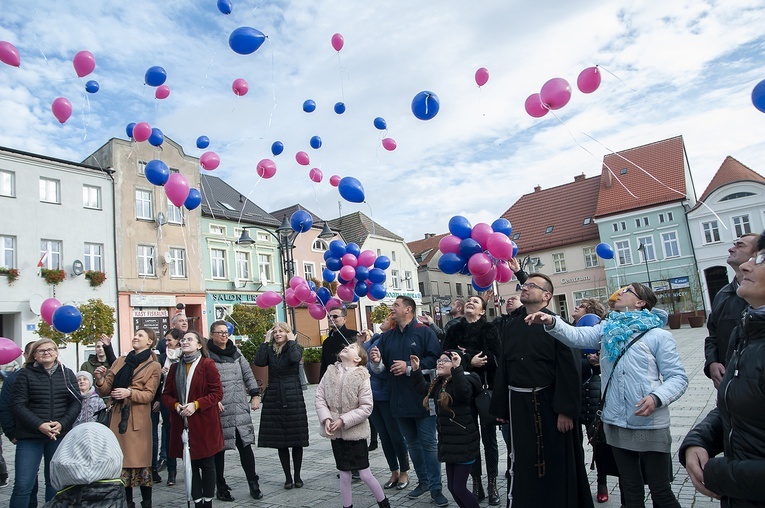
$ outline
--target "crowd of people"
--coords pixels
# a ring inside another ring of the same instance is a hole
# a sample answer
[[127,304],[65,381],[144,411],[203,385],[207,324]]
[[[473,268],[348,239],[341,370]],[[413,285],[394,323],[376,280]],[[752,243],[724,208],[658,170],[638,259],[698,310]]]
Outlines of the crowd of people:
[[[608,500],[607,476],[617,477],[623,508],[645,507],[647,486],[653,507],[680,507],[672,483],[670,405],[684,395],[689,380],[652,288],[635,282],[622,287],[605,302],[586,298],[577,304],[570,323],[548,309],[554,292],[552,279],[541,273],[526,274],[514,263],[519,293],[507,299],[507,313],[488,322],[485,301],[477,295],[456,302],[443,330],[427,315],[418,316],[416,302],[407,296],[397,296],[379,333],[346,328],[347,309],[331,309],[331,333],[324,343],[321,379],[314,402],[321,437],[330,438],[343,507],[353,507],[352,480],[362,479],[381,508],[391,506],[386,490],[410,487],[410,461],[417,480],[406,496],[412,500],[428,495],[436,506],[446,506],[441,463],[445,463],[446,487],[457,506],[475,508],[486,498],[491,506],[593,507]],[[11,508],[37,506],[39,467],[44,464],[46,506],[98,506],[107,498],[112,506],[135,508],[134,488],[140,489],[142,507],[152,506],[152,488],[166,468],[169,486],[175,485],[180,458],[195,507],[212,506],[212,500],[235,501],[225,478],[225,450],[237,450],[252,499],[263,499],[252,446],[276,449],[284,474],[284,490],[303,488],[301,467],[310,432],[300,373],[301,349],[288,323],[275,323],[255,355],[254,364],[269,369],[268,389],[263,394],[248,363],[231,339],[226,321],[212,322],[208,338],[189,328],[181,312],[173,318],[173,329],[160,339],[149,328],[136,329],[129,354],[116,358],[109,337],[103,335],[76,374],[59,362],[56,342],[44,338],[25,346],[23,367],[6,378],[0,396],[0,424],[16,450]],[[728,250],[736,278],[716,295],[708,321],[705,372],[718,390],[717,407],[684,438],[678,455],[696,489],[727,507],[765,506],[765,351],[765,234],[743,236]],[[382,485],[369,470],[371,429],[375,429],[392,476]],[[507,493],[500,494],[497,483],[500,467],[497,426],[507,445]],[[584,456],[585,437],[593,447],[593,463],[597,468],[597,492],[590,492]],[[0,463],[0,487],[9,484],[4,462]],[[490,405],[479,410],[476,400],[490,392]],[[258,428],[253,425],[252,411],[261,411]]]

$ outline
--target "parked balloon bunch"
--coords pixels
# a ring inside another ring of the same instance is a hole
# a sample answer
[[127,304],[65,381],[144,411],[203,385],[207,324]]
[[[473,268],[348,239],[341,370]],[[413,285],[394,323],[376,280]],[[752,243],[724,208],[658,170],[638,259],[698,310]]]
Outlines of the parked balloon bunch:
[[40,314],[42,318],[48,325],[52,326],[59,332],[66,334],[73,333],[79,329],[83,321],[83,317],[79,309],[73,305],[62,305],[60,301],[55,298],[49,298],[43,301],[40,310]]
[[447,274],[457,274],[472,275],[472,285],[479,292],[488,290],[494,282],[505,283],[512,279],[513,273],[506,261],[517,255],[518,247],[510,238],[512,231],[511,223],[502,217],[496,220],[490,225],[480,222],[473,227],[465,217],[455,216],[449,220],[449,230],[451,234],[442,238],[439,243],[439,249],[442,254],[438,261],[439,270]]

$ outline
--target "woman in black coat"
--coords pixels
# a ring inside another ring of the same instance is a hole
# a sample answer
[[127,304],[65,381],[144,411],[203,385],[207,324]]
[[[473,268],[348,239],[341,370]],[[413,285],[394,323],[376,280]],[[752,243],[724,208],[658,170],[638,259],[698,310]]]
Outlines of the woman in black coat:
[[[284,489],[301,488],[303,484],[300,474],[302,464],[303,448],[309,446],[307,413],[299,373],[299,364],[302,357],[302,348],[296,341],[288,324],[282,322],[275,325],[268,333],[265,341],[256,353],[254,364],[263,367],[268,366],[269,383],[262,400],[262,411],[259,430],[258,447],[277,448],[285,476]],[[291,473],[289,448],[292,448],[292,460],[294,464],[294,478]]]

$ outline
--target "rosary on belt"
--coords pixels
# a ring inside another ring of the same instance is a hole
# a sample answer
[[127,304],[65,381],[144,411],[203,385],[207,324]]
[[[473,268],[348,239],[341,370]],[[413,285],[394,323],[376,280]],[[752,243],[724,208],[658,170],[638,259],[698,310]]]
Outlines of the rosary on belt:
[[538,393],[536,390],[532,392],[532,398],[533,414],[536,438],[537,440],[537,461],[536,465],[538,478],[544,478],[546,471],[546,466],[544,458],[544,448],[542,432],[542,426],[541,415],[539,409],[540,405],[538,397]]

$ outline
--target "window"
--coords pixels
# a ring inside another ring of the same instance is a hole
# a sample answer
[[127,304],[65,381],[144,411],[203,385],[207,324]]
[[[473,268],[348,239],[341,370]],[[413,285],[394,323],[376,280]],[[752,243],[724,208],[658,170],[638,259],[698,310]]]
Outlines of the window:
[[649,218],[647,217],[644,217],[640,218],[635,218],[635,222],[636,228],[646,227],[649,226]]
[[654,245],[652,236],[646,236],[637,238],[638,245],[643,245],[643,250],[638,249],[640,253],[641,257],[641,262],[650,261],[655,261],[656,257]]
[[266,254],[259,254],[258,258],[260,269],[261,278],[261,282],[273,281],[273,275],[271,267],[271,256]]
[[612,227],[613,232],[618,232],[618,224],[613,222]]
[[404,273],[405,289],[409,291],[413,291],[413,281],[412,272],[410,271],[405,271]]
[[226,226],[214,225],[210,224],[209,229],[210,234],[217,235],[226,236]]
[[186,278],[186,269],[185,250],[180,248],[170,248],[169,251],[171,256],[170,269],[170,276],[178,278]]
[[103,266],[103,245],[91,243],[84,243],[84,257],[83,266],[85,270],[104,271]]
[[236,268],[236,279],[250,279],[249,252],[244,252],[239,251],[235,252]]
[[754,195],[754,193],[748,192],[738,192],[727,195],[719,200],[720,202],[725,201],[736,199],[738,199]]
[[226,278],[226,269],[225,250],[221,249],[211,249],[211,274],[213,279],[222,279]]
[[382,249],[376,249],[376,253],[377,257],[380,257],[382,255],[381,250]]
[[0,236],[0,265],[4,268],[16,268],[16,237],[12,236]]
[[702,227],[704,239],[704,243],[707,244],[718,242],[720,241],[720,236],[719,231],[718,224],[716,220],[708,222],[702,223]]
[[257,232],[257,233],[256,237],[259,242],[264,242],[269,243],[271,242],[271,238],[270,234],[262,232]]
[[600,301],[606,301],[609,295],[607,293],[605,288],[597,288],[581,291],[573,291],[574,303],[575,306],[579,305],[583,299],[589,298],[594,299]]
[[419,291],[424,297],[425,293],[425,286],[424,282],[420,282],[418,283]]
[[144,161],[138,161],[137,166],[137,170],[139,175],[143,176],[145,174],[145,170],[146,162]]
[[667,212],[667,218],[668,222],[672,222],[674,220],[673,216],[673,212]]
[[463,296],[463,284],[461,283],[455,283],[455,288],[456,296],[460,297]]
[[662,240],[664,248],[665,258],[678,257],[680,254],[679,250],[679,246],[676,232],[667,232],[662,234]]
[[626,230],[626,221],[619,221],[621,222],[613,223],[612,226],[613,232],[624,231]]
[[444,282],[444,286],[445,290],[444,289],[444,294],[450,296],[452,295],[450,282]]
[[514,240],[518,240],[520,238],[521,234],[522,233],[514,233],[512,239]]
[[616,253],[617,261],[619,265],[627,265],[632,264],[631,253],[629,241],[617,241],[614,245],[616,249]]
[[61,269],[62,265],[62,261],[61,257],[62,253],[62,242],[55,240],[47,240],[43,239],[41,242],[41,248],[40,253],[43,265],[43,268],[50,269]]
[[39,183],[39,193],[41,202],[60,204],[60,181],[51,179],[40,178]]
[[625,231],[626,229],[626,221],[620,221],[619,226],[621,231]]
[[136,219],[154,220],[152,200],[153,195],[152,191],[148,190],[136,189],[135,194],[135,209]]
[[235,212],[237,211],[234,207],[229,204],[225,202],[218,201],[218,204],[228,211]]
[[138,245],[138,276],[156,276],[154,253],[155,250],[153,246],[147,245]]
[[313,242],[312,249],[312,250],[319,251],[325,251],[329,249],[327,242],[322,239],[318,238]]
[[467,289],[468,297],[471,296],[473,296],[474,292],[474,288],[471,283],[467,285]]
[[751,227],[748,213],[747,215],[732,217],[733,226],[736,239],[744,234],[751,233]]
[[393,251],[391,253],[391,260],[395,262],[396,260],[396,253],[397,252]]
[[438,282],[436,281],[431,281],[431,295],[440,295],[438,284]]
[[592,223],[591,217],[587,217],[583,219],[583,225],[588,225]]
[[549,234],[553,232],[554,226],[548,226],[545,231],[545,234]]
[[83,207],[93,209],[102,209],[101,198],[101,188],[99,187],[87,185],[83,185]]
[[566,265],[564,255],[564,253],[556,253],[552,255],[554,266],[555,273],[559,273],[566,272]]
[[0,196],[15,197],[15,173],[8,171],[0,171]]
[[315,267],[314,263],[312,263],[304,262],[303,264],[304,278],[309,281],[314,278],[315,278]]
[[397,270],[391,270],[391,288],[396,289],[400,288],[399,277],[399,271]]
[[167,214],[167,219],[168,223],[179,224],[183,224],[183,216],[181,208],[174,206],[168,199]]
[[590,268],[597,267],[599,263],[598,262],[598,258],[595,247],[589,247],[583,249],[583,253],[585,262],[585,267]]

